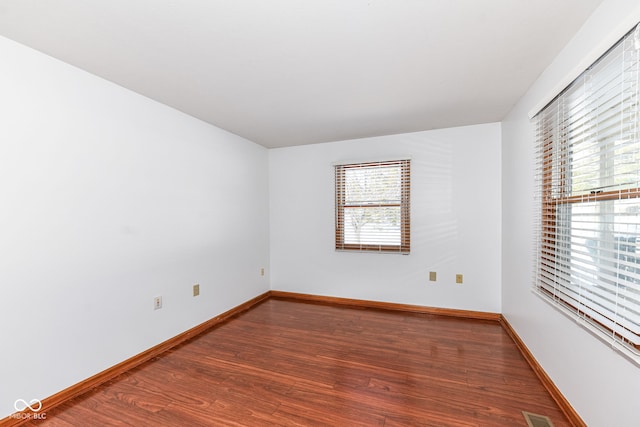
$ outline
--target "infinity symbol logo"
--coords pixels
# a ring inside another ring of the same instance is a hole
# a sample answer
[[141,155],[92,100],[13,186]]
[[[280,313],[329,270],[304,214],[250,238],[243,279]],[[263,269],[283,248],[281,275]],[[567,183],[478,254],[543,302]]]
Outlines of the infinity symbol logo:
[[[37,412],[41,410],[42,408],[42,403],[41,401],[37,399],[32,399],[29,403],[25,400],[21,399],[17,399],[14,403],[14,408],[18,411],[22,411],[27,408],[28,408],[33,412]],[[19,406],[19,404],[24,405],[21,409]]]

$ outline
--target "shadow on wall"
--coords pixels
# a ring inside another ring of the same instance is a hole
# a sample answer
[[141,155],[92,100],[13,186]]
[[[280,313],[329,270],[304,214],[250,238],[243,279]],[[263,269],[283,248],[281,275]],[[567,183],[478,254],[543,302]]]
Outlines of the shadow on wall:
[[454,157],[452,144],[448,142],[416,140],[416,152],[424,152],[427,146],[427,154],[419,159],[413,159],[411,191],[412,197],[412,205],[420,206],[421,216],[412,213],[412,233],[413,243],[417,245],[424,245],[434,252],[430,254],[430,268],[437,268],[454,263],[456,259],[456,243],[459,236],[459,227],[453,204],[453,178],[454,170],[453,165]]

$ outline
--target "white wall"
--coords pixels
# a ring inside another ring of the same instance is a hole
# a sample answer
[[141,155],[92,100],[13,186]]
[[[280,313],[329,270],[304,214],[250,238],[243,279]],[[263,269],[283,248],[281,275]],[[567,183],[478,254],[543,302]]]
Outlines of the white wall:
[[[500,312],[500,123],[473,126],[270,150],[271,289],[312,294],[491,312]],[[334,191],[333,162],[346,160],[351,161],[381,160],[411,155],[411,255],[336,252],[334,237]],[[464,273],[464,285],[455,285],[455,273]],[[428,282],[429,271],[437,271],[437,282]]]
[[[176,335],[268,290],[268,278],[259,277],[260,267],[268,265],[268,150],[6,39],[0,38],[0,253],[0,418],[13,413],[15,399],[42,399]],[[164,308],[154,312],[151,299],[158,294],[164,297]],[[193,299],[190,287],[199,281],[202,295]]]
[[610,46],[640,18],[640,4],[636,1],[615,1],[604,2],[570,43],[514,108],[502,125],[502,198],[503,202],[502,257],[503,313],[560,390],[590,427],[639,426],[637,404],[640,393],[640,368],[568,319],[531,292],[533,268],[532,258],[533,166],[534,128],[526,113],[545,98],[585,58],[595,59],[593,48],[605,49]]
[[[14,412],[13,401],[47,397],[247,300],[270,288],[304,293],[504,313],[550,376],[590,426],[637,425],[636,400],[640,393],[640,369],[531,294],[533,129],[526,113],[551,91],[591,50],[640,20],[640,5],[634,0],[607,0],[501,124],[491,124],[272,150],[263,148],[0,37],[0,303],[0,418]],[[410,256],[336,252],[333,247],[334,214],[332,161],[378,159],[406,155],[412,156],[412,248]],[[151,299],[158,294],[164,297],[164,309],[153,312]],[[201,297],[190,297],[192,283],[201,283]],[[464,285],[453,284],[456,272],[466,275]],[[438,272],[438,282],[428,282],[428,271]],[[261,266],[270,266],[264,279],[258,275]]]

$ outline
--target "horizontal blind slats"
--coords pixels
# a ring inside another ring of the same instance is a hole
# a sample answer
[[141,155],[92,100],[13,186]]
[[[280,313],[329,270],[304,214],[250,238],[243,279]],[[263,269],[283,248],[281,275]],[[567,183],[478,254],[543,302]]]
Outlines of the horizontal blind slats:
[[410,201],[409,195],[410,187],[410,160],[395,161],[390,161],[335,165],[336,181],[336,249],[341,250],[374,251],[408,253],[410,248],[410,223],[409,219]]
[[625,341],[640,355],[640,211],[640,52],[633,44],[633,32],[629,34],[577,79],[536,117],[536,179],[538,191],[535,196],[537,227],[535,286],[545,295],[581,316],[598,328],[609,331],[613,339]]

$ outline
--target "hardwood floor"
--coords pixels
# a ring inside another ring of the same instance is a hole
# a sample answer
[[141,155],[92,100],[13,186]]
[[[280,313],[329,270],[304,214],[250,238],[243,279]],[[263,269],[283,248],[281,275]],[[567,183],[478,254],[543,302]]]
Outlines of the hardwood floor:
[[521,411],[549,416],[556,427],[566,427],[570,425],[501,326],[495,322],[294,302],[271,298],[233,319],[77,398],[47,411],[45,421],[28,421],[29,426],[341,426],[527,426]]

